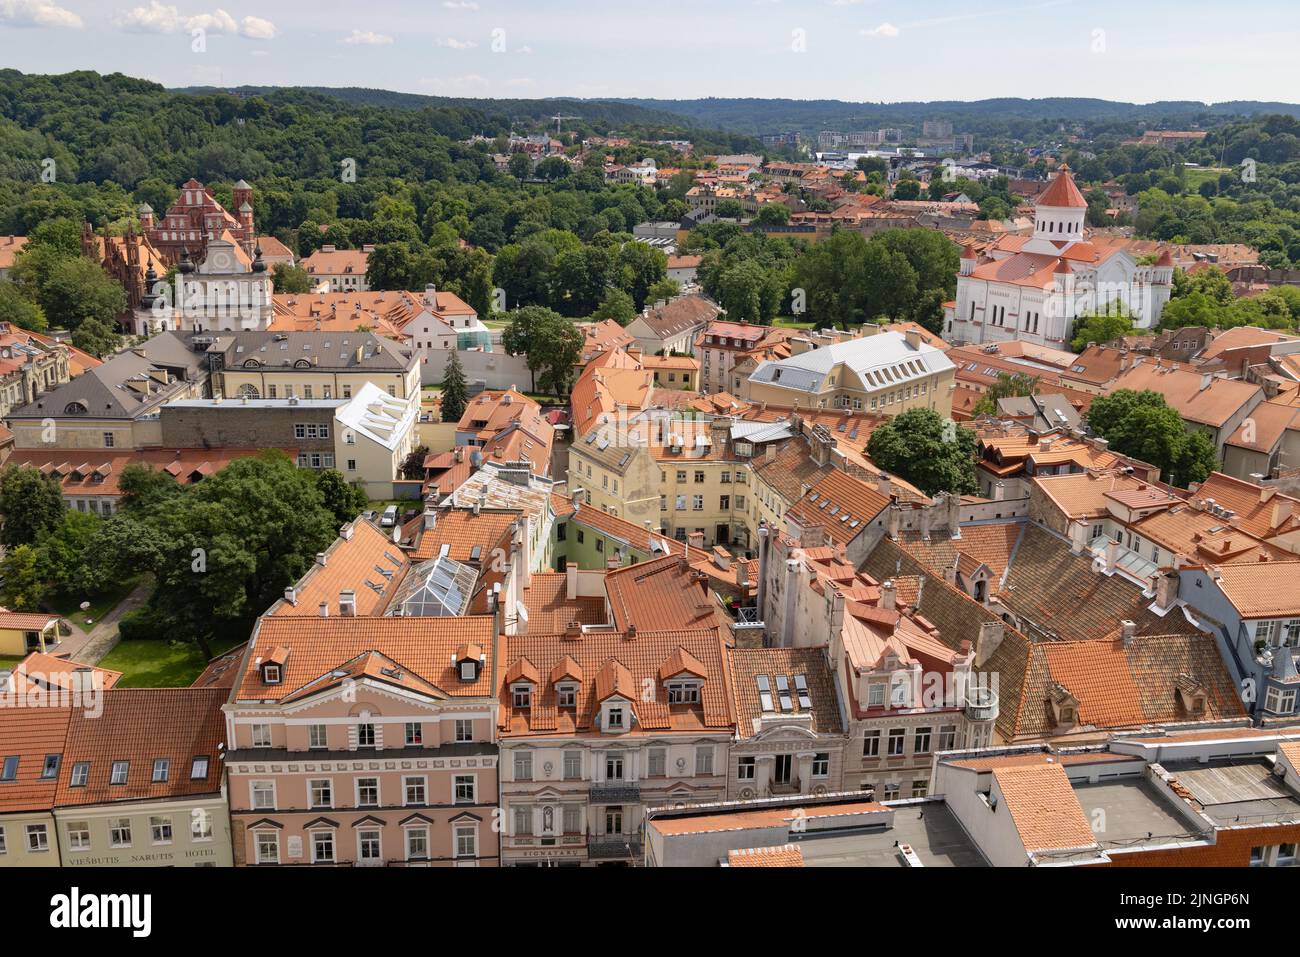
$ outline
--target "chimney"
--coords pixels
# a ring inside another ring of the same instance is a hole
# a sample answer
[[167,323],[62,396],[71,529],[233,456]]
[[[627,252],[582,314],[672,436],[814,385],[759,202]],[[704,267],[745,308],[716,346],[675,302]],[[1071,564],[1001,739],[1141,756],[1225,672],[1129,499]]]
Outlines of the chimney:
[[1004,500],[1005,496],[1005,482],[1000,480],[993,484],[993,500],[996,502],[1000,502]]
[[578,597],[578,565],[573,562],[567,562],[565,567],[566,577],[566,600],[573,601]]
[[329,607],[326,601],[321,601],[319,605],[319,616],[322,618],[329,618]]
[[712,551],[712,558],[714,563],[720,570],[725,571],[729,570],[731,563],[731,555],[726,549],[720,546],[715,546]]
[[463,447],[456,447],[454,451],[454,461],[459,464],[463,462],[464,455],[464,451]]
[[770,443],[765,446],[764,453],[765,462],[769,463],[775,461],[777,453],[777,448],[774,443]]
[[976,654],[975,667],[980,668],[991,658],[1005,637],[1005,624],[1000,620],[992,620],[981,623],[976,645]]
[[355,591],[349,589],[347,590],[341,590],[339,594],[339,612],[342,617],[356,617],[356,600]]
[[431,506],[426,506],[423,515],[423,526],[426,531],[435,529],[437,522],[437,512]]
[[688,534],[688,545],[693,548],[703,550],[704,546],[704,536],[703,532],[694,531]]
[[1108,574],[1113,574],[1117,565],[1119,542],[1113,539],[1109,539],[1106,544],[1105,549],[1105,572]]
[[890,540],[897,540],[900,532],[901,516],[902,508],[896,503],[889,505],[887,512],[887,534]]
[[1169,609],[1176,601],[1178,596],[1180,577],[1175,570],[1158,576],[1156,584],[1156,606],[1161,609]]
[[922,343],[920,332],[915,329],[908,329],[905,333],[905,338],[908,345],[913,351],[919,351]]
[[1137,625],[1134,621],[1125,619],[1120,621],[1121,627],[1121,640],[1125,648],[1130,647],[1135,639]]
[[317,564],[323,567],[327,565],[327,552],[316,553],[315,559]]
[[887,473],[881,472],[877,478],[877,488],[881,495],[890,498],[893,494],[892,480]]
[[285,588],[284,593],[284,600],[292,605],[296,605],[296,587],[292,585]]
[[1051,451],[1052,441],[1050,437],[1041,437],[1038,444],[1040,452],[1047,452]]
[[896,586],[892,580],[885,580],[880,587],[880,607],[886,610],[894,610],[896,607]]
[[1277,530],[1293,515],[1293,501],[1288,498],[1274,497],[1269,526],[1270,530]]
[[1070,523],[1069,529],[1070,545],[1072,554],[1079,555],[1083,553],[1087,546],[1087,535],[1088,527],[1086,523],[1080,520],[1077,520]]
[[1202,373],[1200,381],[1199,391],[1204,391],[1210,387],[1213,379],[1213,373]]

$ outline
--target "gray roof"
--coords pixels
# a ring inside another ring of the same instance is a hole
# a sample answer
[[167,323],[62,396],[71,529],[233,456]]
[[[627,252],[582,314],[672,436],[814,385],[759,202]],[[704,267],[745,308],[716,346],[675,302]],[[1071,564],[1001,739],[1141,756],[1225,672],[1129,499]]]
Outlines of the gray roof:
[[1040,431],[1046,431],[1061,428],[1071,429],[1078,428],[1081,423],[1081,417],[1070,402],[1062,395],[1036,395],[1023,397],[1009,397],[998,400],[998,410],[1000,415],[1012,418],[1033,417],[1030,427]]
[[780,360],[763,362],[751,376],[751,380],[814,393],[822,391],[827,377],[839,366],[846,366],[859,380],[863,391],[873,392],[955,367],[942,351],[923,342],[914,349],[904,335],[894,332],[883,332],[814,349]]
[[[99,418],[131,418],[164,402],[199,377],[207,365],[203,353],[195,351],[191,342],[192,333],[171,331],[161,333],[138,347],[120,354],[10,414],[9,418],[39,418],[76,414]],[[69,407],[82,407],[82,412],[69,412]]]
[[263,368],[292,367],[301,359],[320,369],[349,370],[362,369],[398,372],[405,371],[419,360],[412,354],[408,354],[397,342],[366,332],[295,332],[242,331],[220,334],[208,351],[225,354],[227,369],[254,368],[247,363],[256,362]]

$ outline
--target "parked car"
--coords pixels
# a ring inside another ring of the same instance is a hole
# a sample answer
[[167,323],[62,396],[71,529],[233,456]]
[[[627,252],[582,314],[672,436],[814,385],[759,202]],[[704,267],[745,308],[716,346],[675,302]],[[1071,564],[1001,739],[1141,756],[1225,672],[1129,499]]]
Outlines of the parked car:
[[392,527],[396,522],[398,513],[398,509],[396,505],[389,505],[384,510],[380,522],[380,526],[386,528]]

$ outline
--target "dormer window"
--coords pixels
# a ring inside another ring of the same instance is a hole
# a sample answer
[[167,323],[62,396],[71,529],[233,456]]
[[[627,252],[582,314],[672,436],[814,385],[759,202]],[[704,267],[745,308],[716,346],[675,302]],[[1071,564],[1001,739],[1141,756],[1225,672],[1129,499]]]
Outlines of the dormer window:
[[557,686],[556,690],[557,698],[557,707],[563,709],[576,709],[578,686],[572,683],[566,683]]
[[515,709],[531,709],[531,686],[527,684],[518,684],[511,687],[512,695],[512,704]]
[[606,712],[606,729],[610,731],[620,731],[626,729],[625,716],[625,709],[621,706],[615,705],[608,708]]
[[281,667],[277,664],[268,663],[263,666],[262,672],[263,683],[270,685],[279,684],[282,680],[282,672]]
[[472,660],[465,660],[460,663],[459,670],[460,681],[469,682],[477,681],[479,662]]
[[701,699],[701,690],[700,683],[696,681],[671,681],[667,685],[668,704],[699,704]]

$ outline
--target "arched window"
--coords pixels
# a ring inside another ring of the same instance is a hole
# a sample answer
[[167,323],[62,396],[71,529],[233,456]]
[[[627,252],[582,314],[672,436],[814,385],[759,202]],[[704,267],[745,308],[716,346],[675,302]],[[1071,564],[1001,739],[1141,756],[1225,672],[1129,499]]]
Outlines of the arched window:
[[237,396],[243,398],[257,399],[260,398],[260,393],[256,386],[249,384],[244,384],[237,390]]

